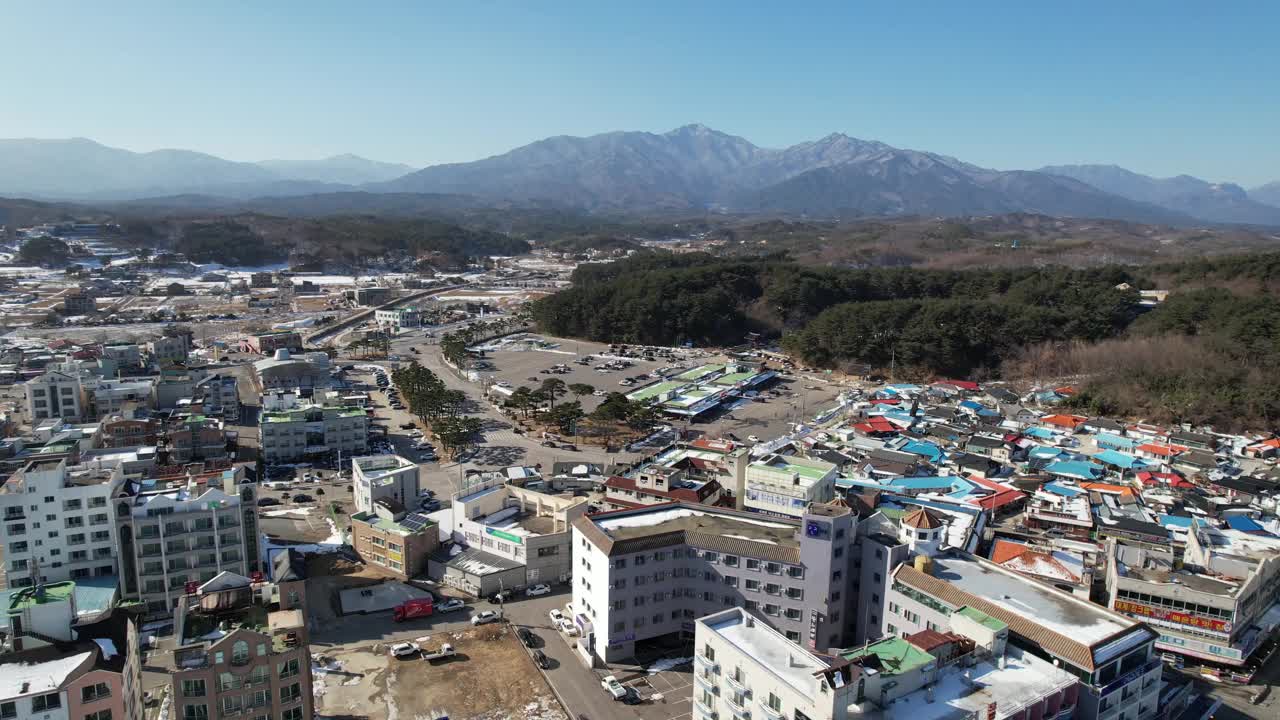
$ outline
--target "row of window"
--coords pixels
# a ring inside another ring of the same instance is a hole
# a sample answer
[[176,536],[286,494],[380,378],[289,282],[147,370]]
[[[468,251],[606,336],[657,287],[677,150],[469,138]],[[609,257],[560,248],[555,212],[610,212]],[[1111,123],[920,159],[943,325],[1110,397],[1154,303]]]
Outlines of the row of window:
[[1234,619],[1234,611],[1227,609],[1217,608],[1195,603],[1172,599],[1158,595],[1151,595],[1130,590],[1120,589],[1117,593],[1117,598],[1120,599],[1202,616],[1230,621]]
[[[760,560],[756,558],[741,558],[735,555],[723,554],[713,551],[694,548],[675,548],[670,551],[657,551],[651,554],[643,553],[633,556],[629,561],[635,566],[642,566],[651,560],[655,562],[663,562],[668,559],[695,558],[699,558],[712,564],[722,564],[728,567],[743,567],[747,570],[764,572],[776,575],[786,573],[789,577],[800,579],[804,577],[804,567],[787,565],[780,563]],[[629,559],[620,557],[612,560],[611,569],[626,569]]]

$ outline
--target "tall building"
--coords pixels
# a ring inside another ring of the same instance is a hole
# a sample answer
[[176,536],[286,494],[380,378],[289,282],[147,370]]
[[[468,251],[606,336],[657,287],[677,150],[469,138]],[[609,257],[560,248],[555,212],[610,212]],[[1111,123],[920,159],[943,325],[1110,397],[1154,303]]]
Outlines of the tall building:
[[55,582],[86,577],[116,575],[117,538],[111,510],[115,499],[124,492],[124,476],[118,463],[102,462],[70,466],[66,459],[32,461],[6,479],[0,487],[0,515],[4,521],[4,558],[9,587],[25,587],[44,582]]
[[51,370],[28,381],[24,386],[28,414],[33,422],[53,418],[60,418],[74,422],[80,420],[85,414],[85,400],[80,375]]
[[798,517],[802,516],[811,503],[825,503],[834,497],[834,481],[837,474],[837,467],[828,461],[776,454],[747,465],[745,476],[745,494],[743,505],[745,509],[766,514]]
[[416,507],[419,491],[419,470],[417,464],[403,457],[388,454],[352,458],[354,500],[358,512],[369,514],[375,512],[374,503],[379,500],[391,500],[405,507]]
[[843,503],[812,505],[801,519],[763,518],[758,514],[691,504],[671,504],[585,516],[573,521],[573,601],[582,650],[607,662],[634,655],[636,644],[660,638],[692,636],[695,619],[731,607],[742,607],[781,632],[786,639],[819,652],[850,643],[858,595],[854,562],[858,543],[858,517]]
[[153,490],[143,490],[116,500],[116,519],[119,542],[121,591],[123,598],[142,602],[150,615],[169,613],[191,584],[205,582],[224,571],[246,576],[259,569],[256,504],[257,484],[245,481],[243,467],[174,479]]
[[246,717],[273,720],[311,720],[314,709],[310,656],[304,603],[294,607],[278,599],[282,594],[269,583],[258,582],[232,572],[224,572],[180,595],[173,614],[175,643],[171,691],[173,701],[170,717],[186,720],[217,720]]
[[280,410],[262,412],[260,416],[260,445],[263,458],[268,462],[287,462],[303,459],[309,455],[338,452],[345,456],[361,455],[367,451],[368,429],[368,414],[364,408],[356,406],[327,406],[312,405]]
[[992,627],[1007,626],[1009,645],[1055,665],[1079,678],[1081,689],[1074,716],[1081,720],[1149,720],[1158,714],[1162,662],[1154,653],[1155,632],[1144,624],[954,548],[932,556],[917,555],[914,563],[900,565],[895,571],[885,597],[884,636],[912,637],[921,632],[953,629],[961,616]]

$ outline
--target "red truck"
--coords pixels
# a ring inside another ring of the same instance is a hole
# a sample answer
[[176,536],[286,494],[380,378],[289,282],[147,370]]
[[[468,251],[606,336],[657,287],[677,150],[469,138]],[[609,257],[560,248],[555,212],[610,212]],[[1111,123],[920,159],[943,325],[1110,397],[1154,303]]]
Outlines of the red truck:
[[425,598],[411,599],[393,608],[393,621],[399,622],[420,617],[430,616],[433,612],[433,599],[429,597]]

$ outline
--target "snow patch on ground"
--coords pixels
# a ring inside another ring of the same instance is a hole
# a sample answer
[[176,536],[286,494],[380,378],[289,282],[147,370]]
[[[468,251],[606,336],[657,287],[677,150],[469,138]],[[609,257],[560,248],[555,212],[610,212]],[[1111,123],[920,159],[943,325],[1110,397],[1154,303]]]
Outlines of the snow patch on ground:
[[646,668],[647,673],[651,675],[670,670],[693,663],[693,657],[679,657],[677,658],[664,658],[657,661]]

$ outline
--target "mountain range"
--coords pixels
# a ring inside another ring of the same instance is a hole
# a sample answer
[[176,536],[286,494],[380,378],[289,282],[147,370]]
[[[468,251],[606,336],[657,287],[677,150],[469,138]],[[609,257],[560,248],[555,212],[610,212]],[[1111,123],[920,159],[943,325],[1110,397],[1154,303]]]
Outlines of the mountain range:
[[432,197],[428,204],[464,197],[470,202],[498,205],[510,203],[611,212],[715,211],[831,217],[992,215],[1012,212],[1128,220],[1186,226],[1209,222],[1280,226],[1280,181],[1249,191],[1231,183],[1211,183],[1187,175],[1159,180],[1110,165],[1063,165],[1031,170],[994,171],[941,154],[900,148],[838,134],[780,149],[761,148],[744,139],[695,124],[662,133],[619,131],[586,137],[556,136],[474,162],[435,165],[419,170],[347,155],[312,161],[235,162],[182,149],[138,153],[107,147],[89,140],[0,140],[0,194],[42,198],[93,200],[161,199],[170,206],[211,206],[227,200],[243,204],[262,197],[308,197],[312,207],[333,196],[347,213],[387,206],[391,194],[397,207],[415,204],[406,199],[423,193]]

